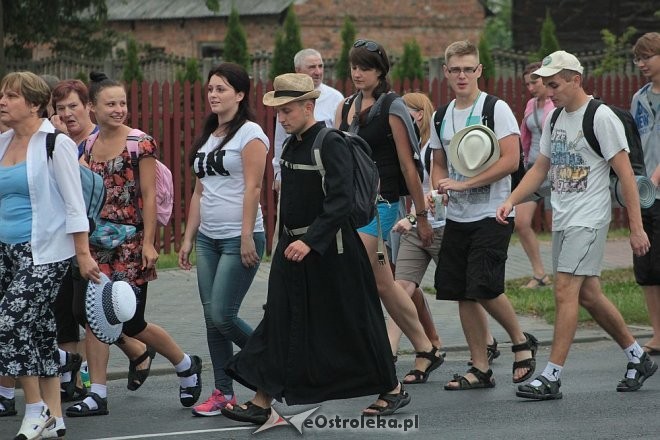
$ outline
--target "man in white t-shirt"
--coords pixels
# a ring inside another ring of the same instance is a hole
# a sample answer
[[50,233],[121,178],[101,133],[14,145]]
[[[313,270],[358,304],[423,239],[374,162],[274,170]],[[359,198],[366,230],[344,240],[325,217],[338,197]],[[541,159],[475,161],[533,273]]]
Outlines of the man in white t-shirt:
[[627,370],[624,377],[617,386],[617,391],[636,391],[657,369],[657,364],[644,352],[627,327],[619,311],[601,291],[600,274],[611,214],[610,185],[610,167],[614,170],[620,180],[629,218],[631,247],[635,255],[640,256],[647,253],[651,245],[642,225],[639,196],[628,154],[628,148],[623,125],[616,115],[604,104],[596,107],[593,119],[593,130],[600,145],[602,154],[597,154],[584,137],[583,120],[592,98],[583,91],[583,67],[575,56],[563,51],[557,51],[544,58],[542,67],[532,73],[532,77],[541,77],[559,114],[553,127],[553,114],[547,118],[541,138],[540,153],[535,163],[512,194],[497,210],[497,220],[504,224],[514,206],[536,190],[550,173],[553,214],[553,268],[555,275],[554,292],[556,300],[554,335],[549,361],[542,374],[529,383],[518,387],[517,396],[530,399],[545,400],[562,398],[560,376],[576,331],[579,305],[585,307],[594,319],[621,347],[628,359]]
[[[324,71],[324,64],[321,55],[317,50],[311,48],[307,48],[298,52],[294,57],[294,67],[296,73],[305,73],[313,78],[315,89],[319,91],[320,95],[316,102],[314,113],[316,121],[323,122],[329,127],[334,127],[335,113],[340,102],[345,98],[339,91],[323,83]],[[279,192],[280,182],[280,160],[283,144],[288,135],[280,123],[276,122],[274,145],[274,154],[272,162],[274,175],[273,189]]]
[[513,366],[513,381],[517,383],[527,380],[534,373],[537,341],[531,334],[522,332],[514,310],[504,292],[505,264],[513,225],[499,225],[494,217],[494,209],[509,196],[511,189],[511,174],[518,169],[520,156],[518,123],[508,105],[502,100],[496,100],[493,113],[494,131],[500,148],[500,157],[486,169],[472,177],[465,176],[447,159],[448,147],[455,133],[466,127],[483,123],[482,111],[487,94],[478,89],[478,80],[482,71],[477,46],[467,41],[458,41],[449,45],[445,52],[444,74],[457,98],[449,104],[439,128],[440,137],[435,130],[431,130],[431,147],[433,151],[432,184],[440,193],[448,196],[447,219],[435,277],[436,299],[459,301],[459,312],[464,332],[472,357],[473,365],[465,375],[456,377],[444,386],[448,390],[465,390],[479,388],[492,388],[495,384],[488,360],[488,323],[483,308],[504,327],[511,339],[515,360]]

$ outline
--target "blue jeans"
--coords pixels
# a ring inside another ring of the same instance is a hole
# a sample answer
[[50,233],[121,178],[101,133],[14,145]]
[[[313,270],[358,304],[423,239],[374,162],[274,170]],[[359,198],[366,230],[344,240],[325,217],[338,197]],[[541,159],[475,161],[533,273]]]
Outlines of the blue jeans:
[[[197,269],[198,286],[203,309],[207,332],[207,341],[214,372],[215,388],[226,394],[233,394],[232,381],[225,373],[223,367],[233,353],[232,342],[242,349],[253,330],[247,323],[238,317],[238,311],[258,269],[258,263],[255,267],[247,268],[241,262],[240,250],[241,238],[237,237],[226,239],[212,239],[198,232],[196,243]],[[265,244],[265,233],[259,232],[253,235],[257,254],[263,255]]]

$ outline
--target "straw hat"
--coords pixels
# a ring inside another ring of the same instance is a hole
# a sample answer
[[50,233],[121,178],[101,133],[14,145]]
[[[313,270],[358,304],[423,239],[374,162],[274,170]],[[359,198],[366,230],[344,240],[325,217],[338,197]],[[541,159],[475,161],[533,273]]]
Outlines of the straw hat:
[[471,125],[460,130],[451,139],[448,150],[448,159],[456,170],[462,175],[468,177],[472,177],[477,175],[488,168],[500,158],[500,148],[499,143],[494,132],[484,125]]
[[129,320],[134,316],[136,309],[136,299],[134,291],[126,281],[118,281],[112,282],[105,274],[101,274],[101,284],[90,282],[87,289],[85,301],[86,316],[90,328],[95,336],[101,341],[107,344],[114,344],[119,338],[122,331],[123,323]]
[[280,106],[291,102],[318,98],[321,92],[315,89],[312,78],[308,74],[288,73],[276,77],[273,82],[274,90],[265,94],[263,98],[263,104],[267,106]]

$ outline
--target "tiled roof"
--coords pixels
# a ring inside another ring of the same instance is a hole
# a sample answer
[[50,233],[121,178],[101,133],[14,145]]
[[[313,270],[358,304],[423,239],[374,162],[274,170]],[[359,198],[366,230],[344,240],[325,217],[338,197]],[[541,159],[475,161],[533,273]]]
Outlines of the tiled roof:
[[217,13],[207,8],[205,0],[106,0],[109,21],[141,20],[162,20],[188,18],[221,17],[228,17],[231,11],[232,2],[241,16],[253,15],[276,15],[281,13],[291,4],[291,0],[240,0],[236,1],[220,0],[220,9]]

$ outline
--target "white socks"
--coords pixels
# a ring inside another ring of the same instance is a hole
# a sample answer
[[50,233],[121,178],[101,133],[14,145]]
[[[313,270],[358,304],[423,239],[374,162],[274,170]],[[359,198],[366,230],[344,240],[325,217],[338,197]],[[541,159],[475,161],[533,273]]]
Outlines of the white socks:
[[36,403],[28,404],[25,405],[26,409],[24,418],[29,419],[38,419],[40,416],[43,410],[46,406],[43,400]]
[[[197,374],[192,375],[187,377],[179,377],[180,385],[183,388],[192,387],[197,385]],[[175,371],[178,373],[188,370],[192,364],[190,357],[184,353],[184,358],[179,364],[175,365]]]
[[[91,386],[90,392],[97,394],[100,398],[107,398],[107,386],[100,384],[92,383]],[[98,405],[97,405],[95,400],[91,397],[86,397],[83,402],[86,403],[90,410],[94,410],[98,409]]]
[[[628,361],[634,364],[638,364],[641,362],[640,359],[643,355],[645,353],[636,340],[632,345],[624,349],[624,351],[628,359]],[[626,377],[630,379],[634,379],[638,371],[634,369],[628,369],[626,373]]]
[[[548,362],[542,374],[542,376],[551,381],[559,381],[563,367],[554,363]],[[529,384],[532,386],[537,387],[542,385],[542,382],[536,379]]]

